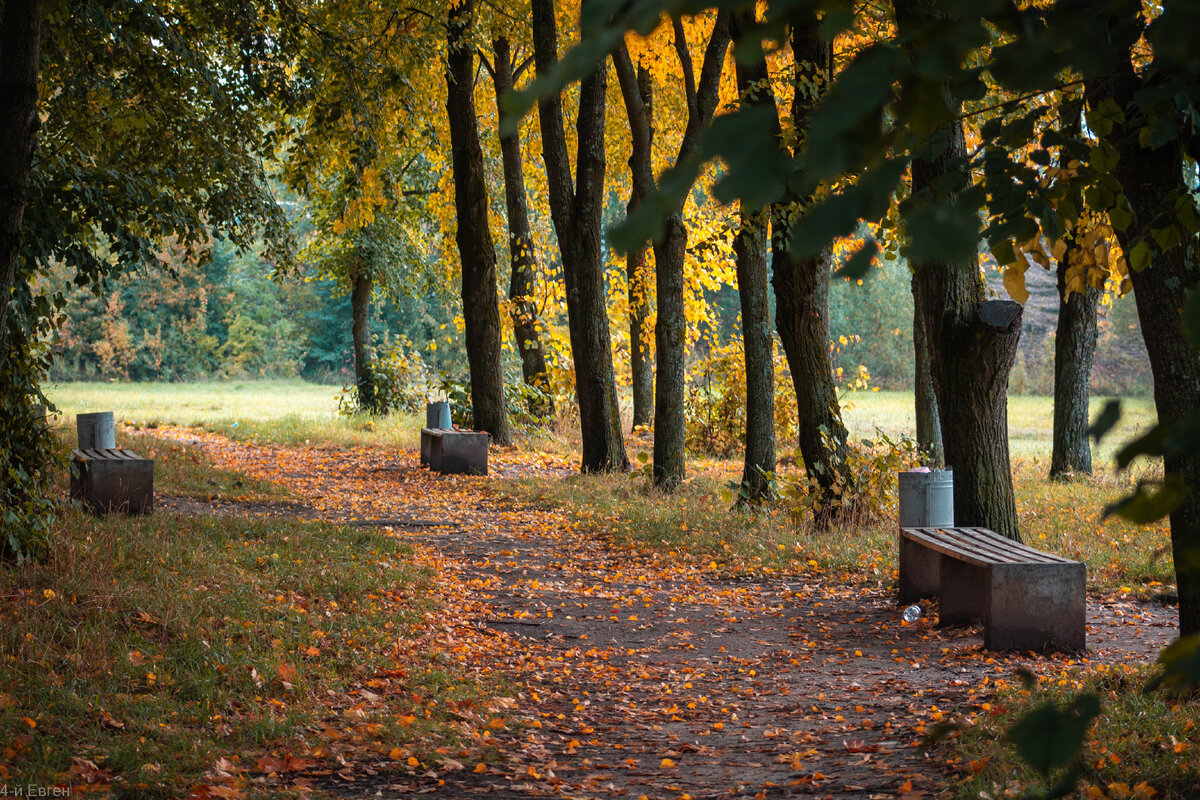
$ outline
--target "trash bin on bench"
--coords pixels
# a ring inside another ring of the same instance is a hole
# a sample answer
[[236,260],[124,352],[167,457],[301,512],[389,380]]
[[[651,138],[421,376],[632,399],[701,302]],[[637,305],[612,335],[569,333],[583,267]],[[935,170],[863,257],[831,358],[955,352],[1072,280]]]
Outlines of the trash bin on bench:
[[426,428],[433,429],[449,429],[453,427],[451,416],[450,405],[448,401],[436,401],[427,404],[427,413]]
[[82,450],[93,449],[116,449],[115,434],[115,420],[113,411],[105,411],[77,414],[78,447]]

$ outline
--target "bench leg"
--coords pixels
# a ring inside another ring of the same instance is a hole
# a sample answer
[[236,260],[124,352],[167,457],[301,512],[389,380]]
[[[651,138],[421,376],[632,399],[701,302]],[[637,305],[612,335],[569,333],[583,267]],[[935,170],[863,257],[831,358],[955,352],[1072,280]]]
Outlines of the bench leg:
[[1005,564],[992,566],[988,590],[990,597],[985,623],[984,645],[987,650],[1035,650],[1052,649],[1079,652],[1086,649],[1086,567],[1080,563],[1064,564]]
[[938,595],[941,583],[942,555],[935,551],[901,536],[899,544],[899,600],[901,604],[908,604],[924,598],[931,598]]
[[939,625],[961,624],[984,619],[987,600],[987,568],[973,565],[953,558],[944,558],[941,573],[940,604]]

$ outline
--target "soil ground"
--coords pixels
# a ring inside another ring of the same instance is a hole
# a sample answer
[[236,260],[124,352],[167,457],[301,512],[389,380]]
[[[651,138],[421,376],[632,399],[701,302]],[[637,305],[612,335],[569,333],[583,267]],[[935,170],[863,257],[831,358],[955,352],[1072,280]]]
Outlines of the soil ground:
[[986,653],[980,628],[936,628],[934,606],[914,626],[902,622],[889,575],[869,584],[849,585],[818,574],[749,579],[731,577],[692,559],[619,547],[554,509],[514,506],[488,489],[495,476],[571,474],[561,459],[492,451],[492,477],[438,476],[419,468],[417,452],[297,449],[241,444],[207,433],[161,428],[154,432],[200,446],[220,465],[286,483],[302,501],[244,506],[163,497],[158,505],[185,513],[261,513],[377,525],[405,536],[437,571],[442,615],[431,621],[428,643],[469,673],[500,677],[516,690],[507,721],[480,719],[499,758],[482,769],[450,759],[414,768],[386,761],[341,763],[339,769],[313,769],[298,781],[343,797],[636,798],[915,798],[942,795],[957,781],[944,749],[923,749],[921,739],[939,723],[967,724],[996,710],[994,692],[1020,668],[1047,673],[1089,663],[1149,663],[1175,636],[1174,609],[1089,596],[1086,654]]

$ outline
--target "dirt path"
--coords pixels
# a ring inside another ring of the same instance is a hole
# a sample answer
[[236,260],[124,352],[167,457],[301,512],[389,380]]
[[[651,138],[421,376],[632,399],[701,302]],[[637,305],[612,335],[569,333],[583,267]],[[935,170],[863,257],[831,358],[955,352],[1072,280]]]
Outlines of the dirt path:
[[[203,446],[218,464],[287,483],[311,504],[310,515],[293,503],[264,511],[389,526],[423,549],[437,569],[445,612],[431,633],[437,647],[469,672],[502,676],[520,689],[509,720],[488,731],[505,760],[480,772],[449,763],[419,766],[353,766],[317,779],[322,789],[348,797],[472,797],[779,798],[791,797],[914,798],[936,795],[955,780],[943,754],[930,758],[916,744],[933,724],[991,713],[992,691],[1022,665],[1043,673],[1079,664],[1072,657],[988,654],[981,649],[981,630],[902,625],[893,594],[879,587],[846,587],[812,575],[760,581],[730,580],[707,566],[664,555],[641,555],[616,547],[551,510],[512,507],[487,490],[489,478],[442,477],[420,470],[412,452],[296,450],[235,444],[213,435],[168,429],[165,434]],[[1146,662],[1174,637],[1173,614],[1166,608],[1089,600],[1087,662]],[[500,453],[493,472],[566,474],[570,466],[546,457]]]

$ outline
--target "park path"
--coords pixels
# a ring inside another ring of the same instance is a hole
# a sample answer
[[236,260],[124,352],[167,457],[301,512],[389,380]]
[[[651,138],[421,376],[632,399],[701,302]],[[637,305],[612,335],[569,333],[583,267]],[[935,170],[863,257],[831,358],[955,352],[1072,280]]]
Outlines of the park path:
[[[161,428],[157,432],[207,450],[217,465],[287,484],[304,503],[283,508],[289,514],[386,527],[412,542],[435,573],[440,611],[430,615],[424,643],[472,674],[500,677],[517,690],[502,717],[480,716],[484,742],[502,757],[484,768],[451,753],[436,763],[337,758],[341,769],[320,771],[316,786],[345,797],[637,798],[918,798],[942,795],[966,766],[948,763],[944,748],[927,754],[918,742],[937,723],[972,721],[993,712],[993,692],[1022,667],[1049,674],[1087,663],[1145,663],[1175,636],[1168,609],[1090,598],[1086,657],[988,654],[982,650],[980,630],[902,624],[892,592],[876,586],[849,586],[818,574],[759,579],[730,577],[697,560],[621,548],[557,510],[514,505],[488,488],[500,476],[570,474],[570,465],[554,456],[495,450],[489,478],[430,475],[411,451],[331,450],[241,444],[204,432]],[[386,704],[378,688],[367,695]]]

